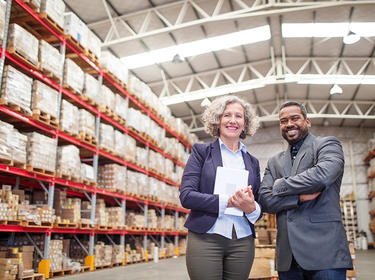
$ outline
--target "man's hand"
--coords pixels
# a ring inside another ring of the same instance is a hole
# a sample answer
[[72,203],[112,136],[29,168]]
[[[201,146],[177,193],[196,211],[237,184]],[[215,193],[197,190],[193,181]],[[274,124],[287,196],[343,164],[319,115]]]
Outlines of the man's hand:
[[309,194],[303,194],[299,195],[299,200],[302,204],[304,202],[313,200],[319,196],[321,192],[315,192],[317,193]]
[[256,210],[255,201],[254,196],[252,192],[251,186],[246,187],[246,188],[239,190],[230,197],[228,201],[228,207],[236,207],[246,213],[251,213]]

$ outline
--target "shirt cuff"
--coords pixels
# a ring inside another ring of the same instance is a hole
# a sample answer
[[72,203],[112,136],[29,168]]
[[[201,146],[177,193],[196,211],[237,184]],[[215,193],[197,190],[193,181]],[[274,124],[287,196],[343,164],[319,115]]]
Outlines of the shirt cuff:
[[219,195],[219,215],[217,216],[221,216],[225,214],[224,213],[227,207],[228,203],[229,197],[228,195],[220,194]]
[[261,210],[259,205],[255,200],[255,204],[256,208],[252,213],[247,213],[247,214],[245,213],[246,218],[250,221],[250,223],[254,224],[258,219],[261,213]]

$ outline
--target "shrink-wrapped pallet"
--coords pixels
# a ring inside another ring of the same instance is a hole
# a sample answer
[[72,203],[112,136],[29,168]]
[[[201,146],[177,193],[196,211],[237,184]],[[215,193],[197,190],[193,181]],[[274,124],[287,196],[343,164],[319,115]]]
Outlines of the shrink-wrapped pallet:
[[118,94],[115,94],[115,113],[119,116],[124,120],[127,120],[128,106],[128,99]]
[[149,209],[147,215],[148,222],[147,223],[148,228],[157,228],[157,219],[156,210],[154,209]]
[[107,149],[111,151],[114,151],[114,130],[113,126],[102,123],[100,123],[100,134],[99,141],[100,147]]
[[79,109],[79,132],[82,134],[91,136],[95,136],[95,116],[91,113],[88,111],[84,109]]
[[95,266],[103,266],[110,265],[112,260],[112,245],[105,245],[103,242],[99,241],[95,246]]
[[61,215],[61,219],[65,222],[69,221],[69,223],[79,223],[81,219],[81,199],[77,198],[67,198],[64,202],[62,209]]
[[83,93],[84,83],[84,73],[80,67],[72,60],[68,58],[66,60],[65,58],[64,69],[64,74],[63,81],[64,87],[70,88],[79,93]]
[[148,176],[142,173],[138,173],[137,175],[138,189],[138,194],[146,196],[148,196],[149,192],[149,185]]
[[103,51],[101,54],[100,65],[101,63],[102,68],[109,71],[110,72],[115,76],[122,82],[126,84],[128,80],[128,69],[127,69],[125,64],[122,63],[120,59],[116,57],[108,51]]
[[8,136],[9,144],[11,148],[12,156],[12,160],[16,163],[26,164],[27,154],[26,155],[27,140],[27,136],[23,134],[20,133],[17,129],[13,129],[11,134],[9,135]]
[[116,102],[114,93],[106,86],[104,85],[102,85],[102,96],[103,100],[102,105],[108,108],[113,112],[115,111],[115,102]]
[[126,143],[127,137],[121,132],[117,130],[115,130],[115,134],[114,145],[115,149],[114,150],[117,155],[124,159],[126,158]]
[[142,132],[148,135],[150,134],[150,125],[151,121],[150,117],[144,114],[141,114],[141,121],[142,125],[140,131],[141,132]]
[[12,125],[7,123],[0,120],[0,157],[1,159],[5,159],[10,161],[12,158],[12,146],[11,148],[10,142],[9,135],[12,135],[13,127]]
[[99,84],[98,80],[89,74],[85,73],[84,76],[84,87],[83,92],[85,96],[86,96],[93,101],[98,104],[102,104],[102,97],[99,92]]
[[52,88],[41,82],[37,80],[35,80],[33,84],[32,93],[32,107],[31,105],[32,110],[37,110],[50,115],[56,118],[57,119],[59,118],[58,109],[58,92]]
[[104,200],[102,199],[97,199],[96,204],[95,212],[95,216],[96,224],[100,226],[106,226],[108,223],[108,218],[105,209],[106,209]]
[[77,107],[65,100],[62,100],[61,107],[61,113],[60,126],[62,130],[74,135],[78,135],[79,131],[79,111],[78,107]]
[[155,121],[151,120],[150,121],[150,127],[149,134],[152,139],[159,145],[159,143],[161,143],[165,137],[165,129],[161,128]]
[[41,40],[39,44],[39,60],[41,69],[51,73],[61,81],[62,79],[63,74],[64,56],[55,48],[54,47],[43,40]]
[[38,60],[39,42],[37,38],[29,32],[22,27],[14,23],[9,26],[8,43],[8,48],[11,52],[15,52],[19,54],[33,64],[37,66],[38,64]]
[[125,136],[126,140],[125,153],[125,158],[127,161],[134,162],[136,161],[136,140],[132,137],[130,135],[126,134]]
[[61,240],[50,240],[49,245],[49,251],[50,269],[51,271],[55,271],[62,270],[63,254],[62,256],[63,245],[63,241]]
[[27,164],[31,165],[34,168],[40,169],[48,171],[55,172],[56,168],[56,159],[57,139],[51,138],[43,135],[36,132],[27,133],[28,138],[27,151]]
[[31,104],[32,80],[31,78],[25,75],[10,65],[6,65],[4,68],[2,87],[2,94],[1,98],[8,103],[18,106],[24,111],[28,114],[31,114],[30,106]]
[[124,224],[124,217],[123,212],[121,207],[107,207],[106,210],[108,218],[108,226],[115,226],[113,227],[123,226]]
[[101,45],[102,43],[99,37],[94,34],[94,32],[89,29],[88,28],[87,44],[87,48],[88,48],[90,52],[92,52],[95,57],[100,60],[101,54]]
[[141,122],[141,112],[132,108],[129,108],[128,112],[127,121],[127,126],[132,128],[140,132],[140,129],[139,129]]
[[1,0],[0,3],[0,41],[4,40],[3,39],[5,25],[6,11],[6,2],[3,0]]
[[141,166],[146,167],[148,162],[148,154],[146,149],[140,147],[136,147],[136,163]]
[[65,5],[64,1],[60,0],[42,0],[41,3],[40,11],[42,14],[42,18],[44,13],[45,14],[56,23],[59,27],[64,28],[64,19]]
[[71,176],[76,178],[80,178],[81,164],[80,159],[79,148],[73,145],[64,145],[66,146],[62,146],[58,147],[57,156],[58,161],[57,162],[57,170],[58,176],[64,175]]
[[112,256],[112,263],[122,263],[124,259],[124,254],[125,248],[124,250],[124,245],[113,245]]
[[81,20],[80,20],[76,14],[72,12],[69,12],[64,14],[64,23],[65,33],[71,36],[82,46],[87,49],[88,41],[88,30],[89,30],[86,24]]
[[127,170],[126,179],[127,184],[126,187],[126,192],[133,194],[138,194],[138,183],[137,176],[138,172],[134,172],[134,171]]
[[123,166],[116,164],[107,164],[99,167],[98,177],[98,181],[99,187],[105,189],[114,191],[125,192],[126,188],[126,168]]
[[173,161],[167,158],[163,158],[162,156],[162,160],[164,160],[164,174],[167,178],[171,178],[174,171],[174,165]]
[[93,166],[87,164],[81,163],[81,171],[80,169],[81,178],[85,180],[93,181],[95,182],[96,180],[94,172],[94,170]]

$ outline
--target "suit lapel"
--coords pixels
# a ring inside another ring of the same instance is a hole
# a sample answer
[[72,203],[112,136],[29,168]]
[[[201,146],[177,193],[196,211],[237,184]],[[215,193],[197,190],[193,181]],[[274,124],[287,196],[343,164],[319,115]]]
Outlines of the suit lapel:
[[285,173],[285,176],[288,177],[291,175],[292,166],[290,145],[288,145],[288,147],[286,151],[284,152],[282,164],[283,164],[283,168]]
[[247,153],[242,151],[242,156],[244,161],[245,169],[249,171],[248,181],[248,185],[251,185],[255,184],[253,182],[254,177],[253,179],[252,176],[249,174],[254,174],[252,169],[252,165],[250,161],[250,157],[246,155],[248,154]]
[[212,153],[212,157],[214,170],[214,174],[216,174],[217,167],[219,166],[223,166],[222,160],[220,146],[218,138],[217,140],[212,143],[211,147]]
[[[313,138],[311,134],[309,134],[304,141],[294,161],[293,166],[291,171],[291,175],[295,175],[297,173],[298,167],[301,161],[305,156],[310,146],[310,142],[314,139]],[[290,150],[290,147],[289,148]]]

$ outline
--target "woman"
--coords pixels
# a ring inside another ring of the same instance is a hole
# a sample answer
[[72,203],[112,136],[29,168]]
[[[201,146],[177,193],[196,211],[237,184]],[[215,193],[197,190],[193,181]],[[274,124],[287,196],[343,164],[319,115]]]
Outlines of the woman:
[[[205,111],[203,115],[203,121],[207,132],[214,137],[218,138],[214,142],[194,145],[183,174],[180,192],[180,199],[183,206],[191,210],[185,225],[189,230],[188,237],[186,261],[189,275],[192,280],[243,280],[248,279],[254,256],[254,240],[255,232],[253,223],[261,216],[260,207],[256,201],[260,182],[260,173],[258,160],[248,153],[244,144],[240,142],[240,138],[245,139],[247,135],[254,135],[259,125],[258,119],[250,104],[235,96],[226,96],[215,100]],[[237,191],[233,195],[214,194],[216,170],[218,166],[248,170],[248,186]],[[236,207],[244,212],[243,216],[239,216],[224,214],[225,209],[231,207]]]

